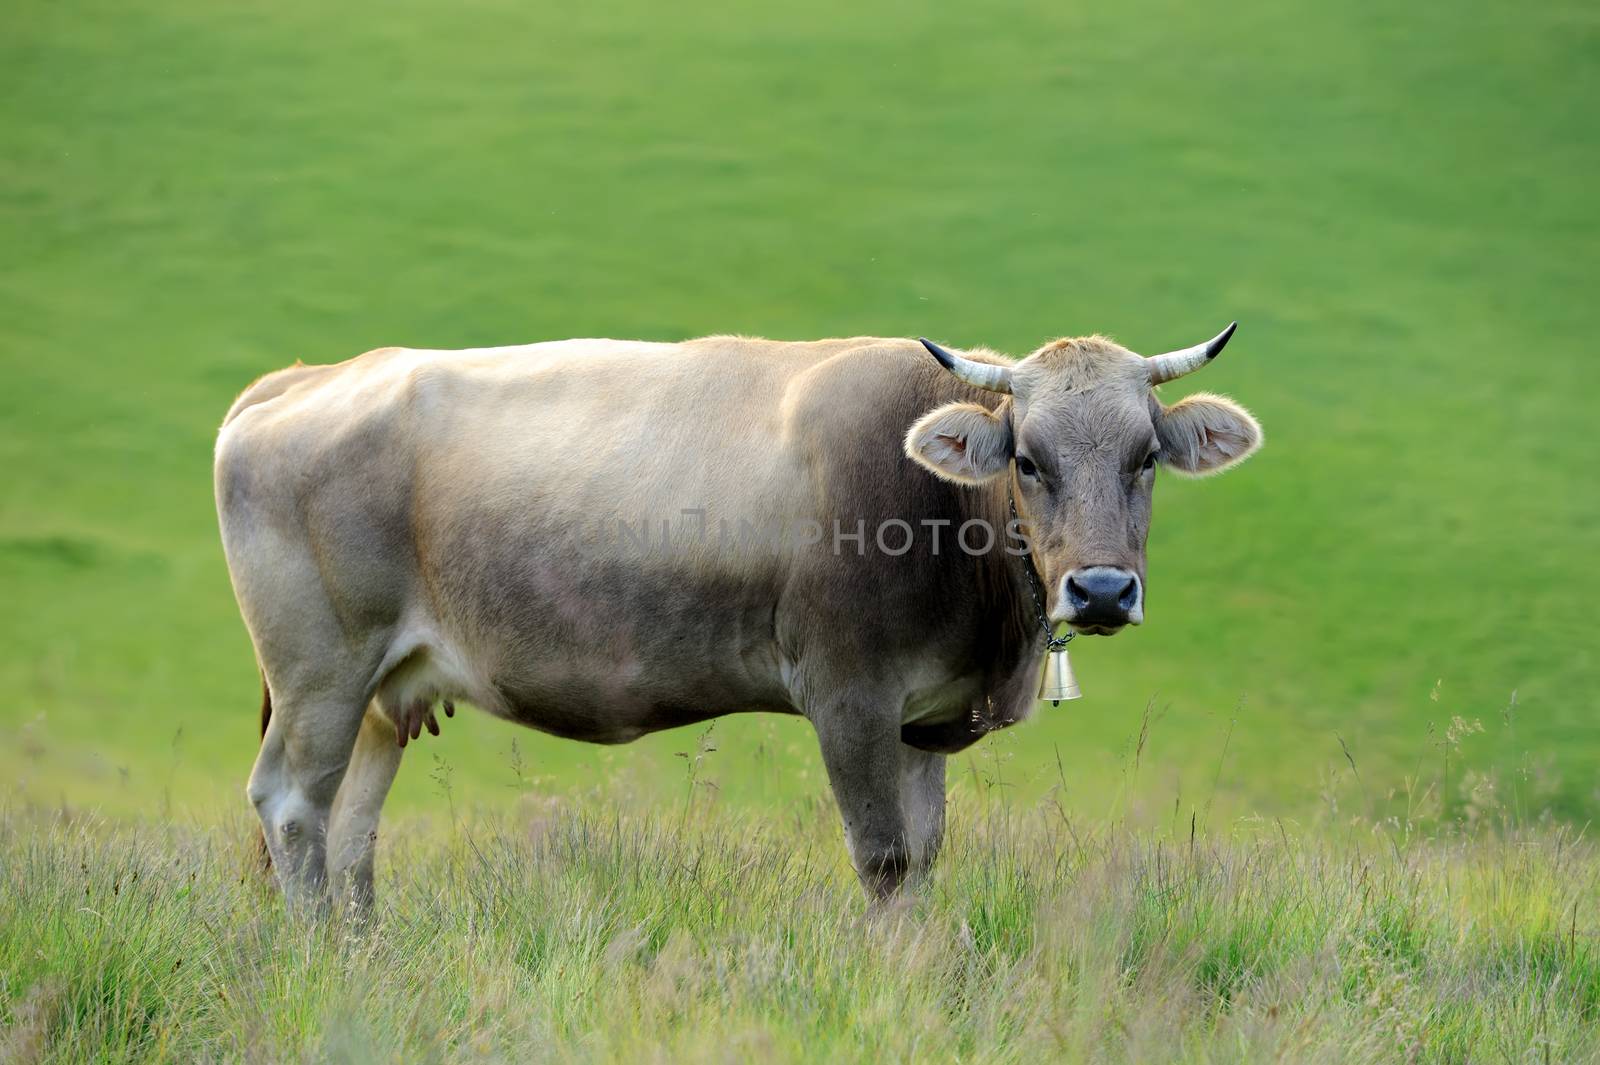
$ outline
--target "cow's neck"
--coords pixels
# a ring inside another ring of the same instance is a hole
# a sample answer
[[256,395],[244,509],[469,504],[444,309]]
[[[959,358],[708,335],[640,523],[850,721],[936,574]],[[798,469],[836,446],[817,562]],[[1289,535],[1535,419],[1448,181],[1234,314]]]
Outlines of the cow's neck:
[[1036,673],[1048,637],[1039,623],[1030,583],[1031,555],[1012,553],[1006,550],[1017,542],[1009,536],[1011,509],[1009,492],[1012,475],[1009,471],[972,494],[975,512],[968,517],[983,519],[996,531],[996,547],[981,558],[981,597],[986,629],[994,634],[998,645],[993,659],[1000,671],[1008,672],[1020,668]]
[[[985,689],[1001,701],[1010,701],[1006,713],[1024,713],[1035,697],[1047,639],[1038,623],[1028,583],[1028,556],[1008,553],[1005,548],[1016,543],[1007,537],[1010,514],[1008,487],[1015,471],[1008,470],[1002,477],[949,494],[955,499],[952,531],[958,530],[966,520],[980,519],[996,534],[993,549],[975,559],[960,554],[951,564],[965,566],[977,561],[976,639],[972,642],[972,662],[985,674]],[[992,409],[995,414],[1009,422],[1013,416],[1010,396],[995,403],[995,395],[938,375],[935,392],[917,397],[911,405],[920,413],[952,401],[976,402]]]

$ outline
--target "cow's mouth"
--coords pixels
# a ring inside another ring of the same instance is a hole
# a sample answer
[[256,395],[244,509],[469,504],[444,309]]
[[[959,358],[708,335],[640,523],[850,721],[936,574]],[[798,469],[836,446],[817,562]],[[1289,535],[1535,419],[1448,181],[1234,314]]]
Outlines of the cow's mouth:
[[1116,624],[1112,625],[1102,624],[1094,624],[1086,625],[1070,624],[1070,628],[1077,634],[1082,635],[1113,636],[1129,626],[1125,624]]

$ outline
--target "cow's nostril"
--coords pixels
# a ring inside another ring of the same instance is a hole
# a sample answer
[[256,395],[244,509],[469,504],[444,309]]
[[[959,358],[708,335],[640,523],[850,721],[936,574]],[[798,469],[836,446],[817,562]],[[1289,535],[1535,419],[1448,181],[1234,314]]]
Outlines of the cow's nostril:
[[1074,608],[1081,609],[1087,606],[1090,600],[1090,595],[1073,577],[1069,576],[1066,582],[1066,590],[1069,601]]
[[1119,595],[1118,602],[1119,606],[1125,610],[1131,611],[1138,603],[1138,585],[1136,580],[1130,578]]

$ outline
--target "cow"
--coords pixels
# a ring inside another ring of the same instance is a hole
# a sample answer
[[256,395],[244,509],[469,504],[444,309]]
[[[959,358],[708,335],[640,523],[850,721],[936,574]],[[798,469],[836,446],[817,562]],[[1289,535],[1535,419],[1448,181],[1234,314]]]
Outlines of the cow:
[[290,904],[342,898],[369,909],[379,813],[408,743],[461,700],[500,718],[558,736],[607,745],[741,711],[802,715],[814,729],[855,870],[870,900],[889,900],[930,868],[944,833],[946,756],[1031,714],[1052,628],[1107,635],[1145,620],[1147,537],[1156,467],[1193,477],[1232,467],[1260,447],[1260,425],[1234,401],[1202,393],[1165,406],[1153,389],[1209,363],[1232,336],[1233,326],[1209,342],[1146,359],[1100,335],[1052,341],[1017,362],[985,349],[956,352],[931,341],[861,337],[796,343],[720,335],[678,343],[586,339],[451,351],[383,347],[335,365],[297,365],[257,380],[229,409],[216,442],[214,487],[227,566],[264,682],[261,746],[246,788]]

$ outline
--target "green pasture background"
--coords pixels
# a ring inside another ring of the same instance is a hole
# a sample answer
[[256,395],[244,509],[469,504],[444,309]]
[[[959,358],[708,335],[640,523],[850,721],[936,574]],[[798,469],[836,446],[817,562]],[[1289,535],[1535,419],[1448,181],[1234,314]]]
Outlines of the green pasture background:
[[[1151,808],[1312,817],[1335,789],[1380,809],[1408,775],[1452,756],[1451,802],[1496,779],[1579,821],[1600,811],[1596,417],[1600,9],[1582,0],[1408,4],[1290,0],[725,5],[520,3],[11,0],[0,19],[0,802],[100,806],[115,813],[237,811],[256,742],[258,681],[218,548],[209,479],[213,434],[228,403],[253,377],[296,360],[333,362],[380,345],[471,346],[570,337],[926,335],[1020,353],[1053,336],[1101,331],[1145,352],[1197,342],[1237,317],[1239,337],[1193,387],[1232,393],[1261,416],[1269,443],[1247,467],[1210,483],[1160,481],[1145,628],[1073,648],[1086,699],[1041,714],[955,766],[1038,790],[1063,778],[1067,802],[1092,811],[1132,792]],[[700,729],[600,750],[460,714],[410,755],[396,793],[403,808],[455,801],[511,802],[520,776],[557,791],[625,778],[676,802]],[[787,802],[824,786],[804,723],[742,716],[719,724],[698,770],[731,802]],[[1486,726],[1455,750],[1443,734],[1454,715]],[[1342,739],[1363,776],[1354,793]]]

